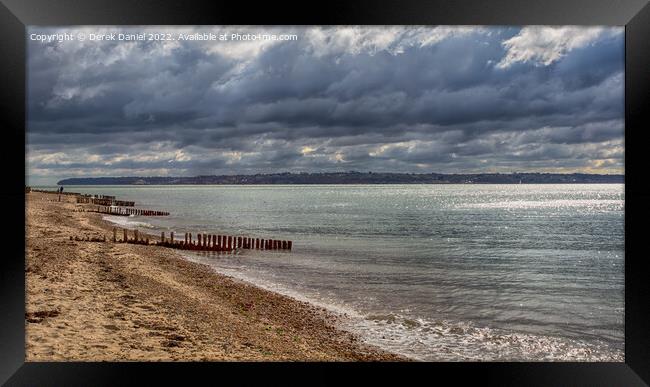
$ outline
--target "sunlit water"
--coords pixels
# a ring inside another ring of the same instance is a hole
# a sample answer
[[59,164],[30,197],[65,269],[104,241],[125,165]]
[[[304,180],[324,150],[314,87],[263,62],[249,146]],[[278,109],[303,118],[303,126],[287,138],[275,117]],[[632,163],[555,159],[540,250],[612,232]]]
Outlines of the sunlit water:
[[624,360],[624,185],[605,185],[439,185],[205,186],[66,186],[65,191],[114,195],[123,200],[135,200],[138,207],[170,211],[170,217],[106,217],[110,220],[156,234],[162,231],[213,233],[294,240],[293,252],[244,251],[235,254],[187,253],[188,258],[211,265],[218,271],[346,314],[342,326],[361,335],[367,342],[422,360]]

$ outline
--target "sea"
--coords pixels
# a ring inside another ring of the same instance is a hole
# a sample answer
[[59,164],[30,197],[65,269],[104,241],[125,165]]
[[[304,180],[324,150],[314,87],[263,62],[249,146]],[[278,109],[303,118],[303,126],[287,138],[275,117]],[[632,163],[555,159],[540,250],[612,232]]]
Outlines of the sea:
[[65,186],[64,191],[109,195],[136,202],[136,208],[170,211],[170,217],[104,216],[109,222],[155,235],[172,232],[182,238],[183,232],[237,235],[294,241],[292,251],[241,250],[234,253],[182,252],[187,259],[209,265],[217,272],[323,307],[340,315],[340,328],[356,333],[365,342],[421,361],[624,361],[624,184],[578,184],[442,185],[307,185]]

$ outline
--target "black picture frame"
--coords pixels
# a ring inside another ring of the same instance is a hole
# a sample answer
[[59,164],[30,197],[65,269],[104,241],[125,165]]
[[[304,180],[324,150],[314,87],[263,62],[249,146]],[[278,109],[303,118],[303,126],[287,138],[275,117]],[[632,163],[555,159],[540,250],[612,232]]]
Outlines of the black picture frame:
[[[431,382],[450,380],[455,384],[469,381],[501,385],[600,385],[641,386],[650,384],[650,290],[644,240],[644,222],[650,212],[647,205],[650,193],[643,180],[648,165],[643,148],[648,137],[645,124],[650,105],[650,7],[647,0],[591,0],[501,1],[385,0],[303,2],[281,1],[196,2],[143,0],[135,2],[110,0],[28,0],[0,0],[0,45],[2,134],[5,145],[2,154],[4,181],[8,181],[0,192],[7,226],[4,235],[6,254],[0,258],[0,382],[9,385],[116,385],[150,383],[154,380],[187,384],[188,379],[199,376],[216,383],[223,382],[224,375],[234,379],[234,384],[332,384],[341,382],[340,371],[346,372],[345,381],[377,381],[407,384],[409,379],[417,376]],[[459,25],[607,25],[625,26],[625,281],[625,363],[402,363],[375,364],[310,363],[286,364],[270,363],[25,363],[25,297],[24,245],[16,242],[25,239],[19,234],[25,225],[24,199],[25,171],[25,82],[26,26],[33,25],[211,25],[234,24],[255,25],[436,24]]]

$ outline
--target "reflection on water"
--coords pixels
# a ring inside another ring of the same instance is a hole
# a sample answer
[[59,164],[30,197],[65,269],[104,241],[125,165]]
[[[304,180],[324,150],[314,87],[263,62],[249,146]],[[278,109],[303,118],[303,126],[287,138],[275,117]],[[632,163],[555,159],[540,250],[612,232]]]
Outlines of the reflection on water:
[[213,265],[217,270],[348,313],[347,327],[360,333],[370,342],[425,360],[623,360],[624,185],[421,185],[331,186],[124,186],[66,187],[67,191],[115,195],[124,200],[134,200],[143,207],[171,211],[170,217],[110,217],[117,222],[147,222],[134,225],[148,232],[177,231],[241,234],[264,238],[292,239],[295,243],[293,252],[244,251],[234,255],[194,254],[191,258]]

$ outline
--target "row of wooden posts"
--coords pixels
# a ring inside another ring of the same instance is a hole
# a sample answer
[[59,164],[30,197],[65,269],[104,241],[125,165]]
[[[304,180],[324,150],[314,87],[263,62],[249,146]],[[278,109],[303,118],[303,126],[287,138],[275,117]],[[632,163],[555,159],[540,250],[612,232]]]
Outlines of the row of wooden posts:
[[115,200],[116,198],[116,196],[107,195],[89,194],[78,194],[78,196],[83,197],[93,198],[98,199],[108,199]]
[[107,206],[116,206],[133,207],[136,203],[133,201],[124,201],[107,198],[96,198],[84,196],[77,196],[76,201],[78,203],[93,204]]
[[170,212],[152,210],[131,208],[127,208],[111,206],[97,206],[96,209],[90,209],[86,212],[95,212],[114,215],[123,216],[135,215],[144,216],[169,216]]
[[76,237],[70,236],[70,240],[78,241],[95,242],[106,242],[106,236],[104,235],[101,237],[87,237],[89,236],[84,237],[74,236]]
[[[240,236],[233,236],[209,234],[197,234],[197,239],[194,240],[191,233],[184,233],[184,241],[174,240],[174,232],[170,232],[170,238],[166,240],[165,233],[162,231],[160,241],[153,242],[155,245],[186,250],[211,251],[232,251],[238,249],[279,250],[292,250],[292,241],[256,238]],[[117,235],[117,228],[113,228],[113,242],[150,245],[149,238],[145,235],[140,234],[138,230],[133,230],[133,238],[129,238],[127,229],[123,229],[123,238],[119,241]]]
[[72,192],[62,192],[46,190],[34,189],[26,185],[25,189],[25,193],[34,192],[44,193],[53,194],[57,194],[68,195],[77,196],[81,195],[80,193]]
[[[25,193],[34,192],[56,194],[69,195],[78,197],[77,203],[81,203],[78,198],[92,199],[109,200],[115,200],[117,197],[109,195],[89,194],[83,194],[75,192],[63,192],[48,190],[34,189],[28,186],[25,186]],[[116,201],[122,203],[135,203],[133,202]],[[128,204],[114,204],[117,205],[122,205],[129,206]],[[85,201],[82,203],[91,203],[91,201]],[[98,203],[93,203],[91,204],[100,204]],[[129,205],[133,206],[134,204]]]

